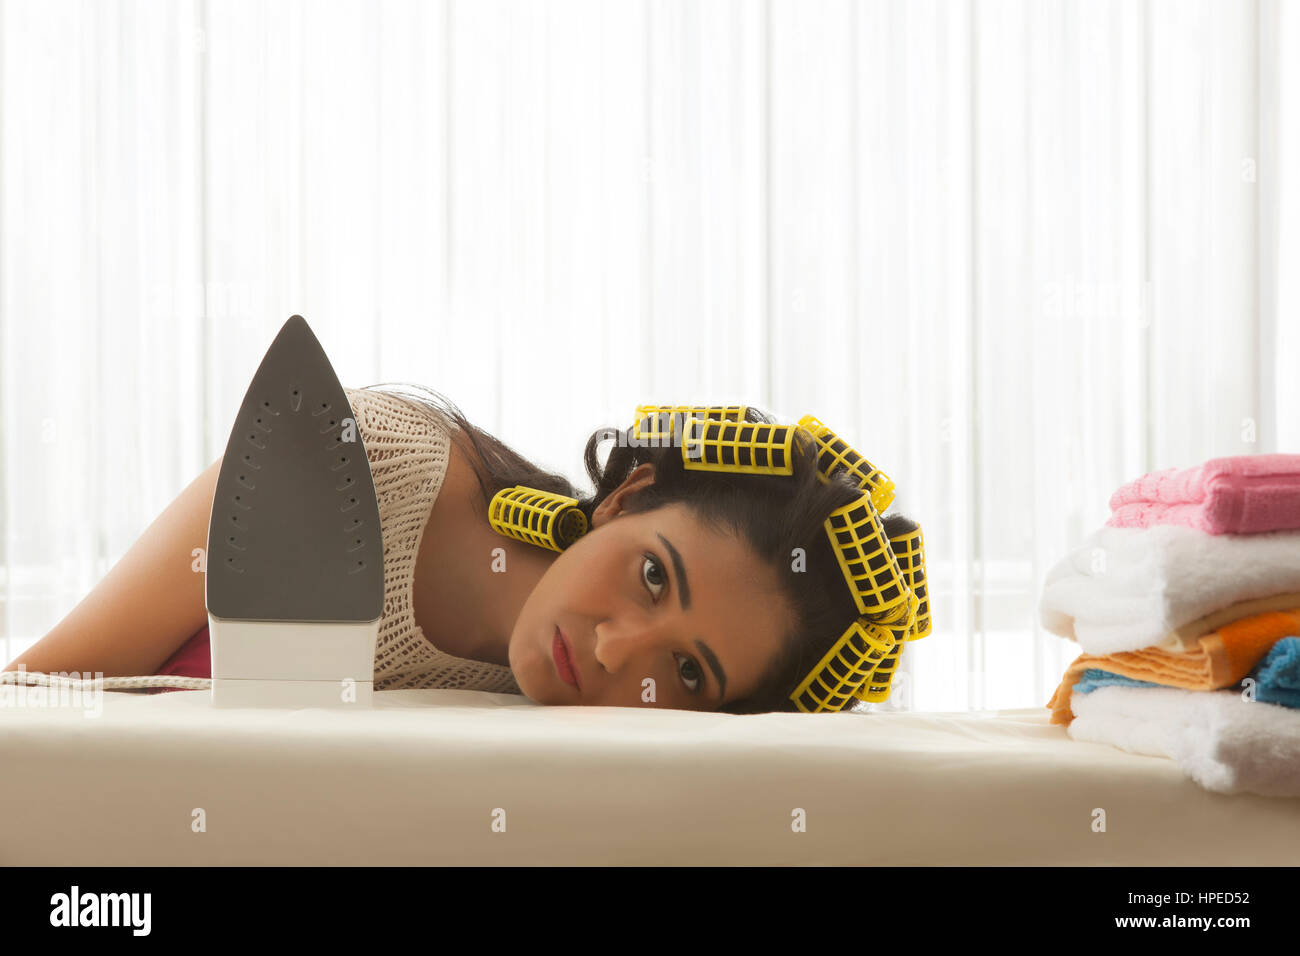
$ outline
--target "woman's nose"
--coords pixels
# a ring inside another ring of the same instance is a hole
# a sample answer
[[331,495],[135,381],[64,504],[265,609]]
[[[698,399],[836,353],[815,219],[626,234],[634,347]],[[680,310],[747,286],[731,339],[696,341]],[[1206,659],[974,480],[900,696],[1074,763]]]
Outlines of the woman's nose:
[[649,620],[633,618],[621,620],[608,620],[596,625],[595,657],[608,673],[618,673],[664,639],[662,626]]

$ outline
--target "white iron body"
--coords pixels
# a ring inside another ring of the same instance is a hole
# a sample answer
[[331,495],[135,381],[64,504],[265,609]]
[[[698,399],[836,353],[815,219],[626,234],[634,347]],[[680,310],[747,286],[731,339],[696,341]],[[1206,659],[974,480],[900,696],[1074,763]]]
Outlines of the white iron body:
[[372,706],[373,664],[379,623],[336,623],[224,620],[208,614],[211,656],[211,703],[217,707],[293,707]]

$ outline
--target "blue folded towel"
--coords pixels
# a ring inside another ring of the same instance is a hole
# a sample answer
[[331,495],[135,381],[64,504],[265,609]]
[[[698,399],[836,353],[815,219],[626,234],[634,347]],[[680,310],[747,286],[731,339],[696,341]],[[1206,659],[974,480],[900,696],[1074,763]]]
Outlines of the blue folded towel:
[[[1260,701],[1300,709],[1300,636],[1289,636],[1280,639],[1248,675],[1255,680],[1255,697]],[[1088,693],[1101,687],[1115,685],[1143,687],[1164,687],[1168,685],[1138,680],[1099,669],[1087,669],[1074,686],[1074,693]]]
[[1251,671],[1250,676],[1256,680],[1256,698],[1261,701],[1300,709],[1300,637],[1290,636],[1278,641],[1263,660]]
[[1101,687],[1115,685],[1145,687],[1157,687],[1168,686],[1152,682],[1142,681],[1111,672],[1098,669],[1087,669],[1073,687],[1074,693],[1088,693]]

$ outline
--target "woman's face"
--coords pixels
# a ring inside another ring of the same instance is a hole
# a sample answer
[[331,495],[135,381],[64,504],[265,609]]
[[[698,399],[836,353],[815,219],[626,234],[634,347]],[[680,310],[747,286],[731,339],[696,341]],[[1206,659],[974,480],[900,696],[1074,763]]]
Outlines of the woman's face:
[[[777,655],[793,614],[775,576],[741,541],[702,527],[688,507],[679,503],[641,514],[622,513],[623,498],[653,481],[653,465],[643,464],[594,511],[591,531],[557,556],[524,603],[509,640],[509,663],[521,691],[541,704],[660,707],[709,711],[751,694]],[[571,658],[574,683],[568,682],[556,654],[557,628]]]

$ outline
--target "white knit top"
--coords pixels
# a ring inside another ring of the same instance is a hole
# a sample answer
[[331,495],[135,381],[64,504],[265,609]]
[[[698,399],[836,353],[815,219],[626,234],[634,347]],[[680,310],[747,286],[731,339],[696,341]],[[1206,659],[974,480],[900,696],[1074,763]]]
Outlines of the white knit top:
[[[444,481],[450,458],[450,441],[457,424],[436,408],[378,388],[345,389],[364,444],[376,491],[384,545],[385,600],[376,642],[373,689],[447,688],[522,694],[508,666],[460,658],[439,650],[425,637],[414,616],[414,577],[421,539]],[[211,678],[154,675],[104,678],[103,687],[117,691],[159,687],[198,689],[211,687]],[[66,683],[63,679],[28,671],[24,683]],[[18,683],[18,672],[5,671],[0,683]]]
[[437,649],[424,635],[414,616],[413,588],[415,569],[421,539],[446,475],[454,422],[436,409],[381,389],[345,389],[364,443],[376,491],[384,543],[385,603],[376,644],[374,690],[436,687],[522,694],[508,666],[456,657]]

